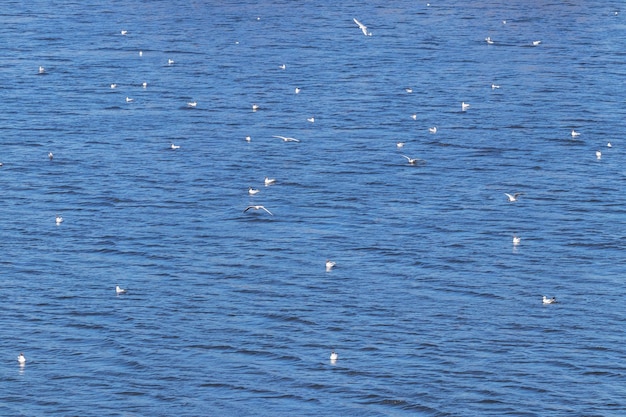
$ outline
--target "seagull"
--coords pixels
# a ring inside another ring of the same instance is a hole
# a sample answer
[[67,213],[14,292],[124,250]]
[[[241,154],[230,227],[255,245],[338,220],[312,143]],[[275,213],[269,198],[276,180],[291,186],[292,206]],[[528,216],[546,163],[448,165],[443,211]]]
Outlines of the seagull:
[[143,51],[140,50],[139,52],[139,56],[142,57],[143,55]]
[[595,154],[596,154],[597,159],[601,159],[602,154],[601,151],[597,150]]
[[556,297],[548,298],[544,295],[542,300],[543,304],[552,304],[557,303]]
[[121,30],[121,35],[127,35],[127,30]]
[[336,264],[335,262],[328,260],[327,260],[325,265],[326,267],[326,271],[330,271]]
[[404,146],[406,142],[397,142],[396,144],[397,148],[401,148],[404,147]]
[[501,88],[500,87],[500,85],[492,84],[491,86],[492,90],[497,89]]
[[39,66],[38,73],[40,74],[44,74],[45,72],[45,68],[43,66]]
[[612,145],[609,141],[607,144],[607,147],[611,148],[612,146]]
[[263,206],[261,205],[250,205],[243,211],[244,213],[251,209],[257,210],[261,209],[265,211],[271,215],[273,215],[270,211]]
[[175,145],[173,142],[170,147],[170,149],[175,150],[180,148],[180,145]]
[[286,69],[286,65],[285,64],[281,64],[283,65],[280,65],[280,68],[284,70]]
[[254,195],[258,193],[260,191],[257,189],[255,189],[251,187],[249,187],[248,192],[250,195]]
[[188,107],[195,107],[197,106],[197,102],[195,101],[191,102],[189,102],[187,103]]
[[117,86],[117,84],[116,83],[112,83],[110,86],[111,89],[115,89]]
[[488,44],[492,44],[494,43],[492,39],[490,37],[486,37],[488,38],[485,38],[485,40]]
[[506,193],[504,194],[508,197],[508,201],[510,202],[514,202],[517,201],[518,197],[519,196],[523,194],[524,193],[519,192],[512,195],[508,193]]
[[535,40],[537,41],[533,41],[532,44],[533,46],[537,46],[541,44],[541,41],[539,40]]
[[313,117],[309,117],[311,118],[307,118],[307,121],[313,123],[315,122],[315,118]]
[[172,59],[168,59],[168,65],[171,65],[175,63],[176,62]]
[[245,140],[248,142],[251,142],[251,137],[250,136],[246,136]]
[[575,131],[576,130],[572,130],[571,132],[571,136],[573,137],[577,137],[581,134],[580,133]]
[[468,103],[462,102],[462,111],[463,111],[467,110],[470,106],[470,104]]
[[330,359],[332,362],[337,361],[338,357],[338,354],[333,350],[330,355]]
[[264,182],[265,186],[268,186],[273,184],[277,181],[274,179],[272,179],[268,177],[265,177]]
[[49,152],[48,155],[49,159],[52,160],[54,156],[52,152]]
[[411,114],[411,118],[414,120],[418,119],[417,118],[417,114],[413,114],[412,116]]
[[299,87],[296,87],[295,90],[295,94],[299,94],[301,90]]
[[256,104],[254,104],[253,103],[252,108],[253,111],[257,111],[259,108],[260,107]]
[[125,99],[127,103],[133,102],[135,100],[129,97],[125,97],[127,98]]
[[295,138],[287,137],[276,135],[273,136],[273,137],[282,139],[285,142],[299,142],[301,141]]
[[56,223],[56,225],[60,225],[63,221],[63,219],[60,215],[56,215],[55,221]]
[[367,31],[367,27],[360,22],[355,18],[353,18],[353,20],[359,27],[365,36],[372,36],[372,33]]
[[513,245],[517,245],[521,243],[521,238],[515,235],[513,237]]
[[144,82],[143,81],[142,86],[144,89],[147,88],[147,82]]
[[26,363],[26,359],[23,353],[20,353],[17,359],[20,365],[24,365]]
[[413,89],[411,88],[407,88],[404,90],[408,93],[412,93],[413,91]]
[[409,165],[414,165],[419,161],[421,161],[417,158],[411,158],[405,155],[401,155],[407,159]]
[[127,292],[127,290],[126,289],[122,289],[118,284],[116,287],[116,294],[120,295],[121,294],[126,294]]
[[437,133],[437,128],[436,126],[434,127],[429,128],[429,132],[433,134]]

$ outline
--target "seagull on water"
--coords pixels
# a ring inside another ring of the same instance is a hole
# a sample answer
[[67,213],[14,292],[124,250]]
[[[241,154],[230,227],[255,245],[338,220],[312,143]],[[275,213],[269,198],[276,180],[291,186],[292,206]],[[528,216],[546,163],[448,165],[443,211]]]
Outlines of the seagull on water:
[[252,105],[252,110],[255,111],[257,111],[259,109],[259,105],[255,104]]
[[325,263],[326,271],[330,271],[336,264],[337,263],[330,260],[326,260],[326,265]]
[[554,297],[548,298],[544,295],[542,300],[543,304],[553,304],[557,303],[556,297]]
[[60,215],[56,215],[55,221],[56,223],[56,225],[60,225],[63,221],[63,219]]
[[500,85],[492,84],[491,86],[492,90],[499,89],[500,87]]
[[337,361],[338,357],[338,354],[333,350],[332,352],[331,350],[330,358],[331,362]]
[[537,41],[533,41],[532,44],[533,46],[537,46],[541,44],[541,41],[539,40],[535,40]]
[[277,181],[276,180],[268,177],[265,177],[264,182],[265,186],[268,186],[273,184]]
[[403,157],[407,159],[409,165],[415,165],[421,159],[415,158],[411,158],[405,155],[402,155]]
[[26,363],[26,359],[23,353],[20,353],[17,359],[20,365],[24,365]]
[[49,159],[52,160],[54,156],[52,152],[49,152],[48,155]]
[[197,102],[195,101],[191,102],[189,102],[187,103],[188,107],[195,107],[197,106]]
[[145,88],[143,89],[147,88],[147,82],[143,82],[142,84],[142,88]]
[[299,87],[296,87],[295,90],[295,94],[299,94],[301,90]]
[[513,245],[519,245],[521,242],[521,238],[516,235],[514,235],[513,238]]
[[611,148],[612,146],[612,145],[609,141],[607,144],[607,147]]
[[372,36],[372,33],[367,31],[367,27],[355,18],[353,18],[353,20],[359,27],[365,36]]
[[405,142],[397,142],[396,144],[397,148],[401,148],[405,146],[404,145],[407,143]]
[[410,88],[406,88],[405,91],[408,93],[412,93],[413,91],[413,89],[409,87]]
[[522,195],[524,193],[519,192],[517,193],[515,193],[512,195],[508,193],[506,193],[504,194],[508,197],[508,201],[510,202],[514,202],[518,200],[518,196]]
[[180,145],[175,145],[173,142],[170,146],[170,149],[175,150],[179,149],[180,147]]
[[133,102],[134,100],[133,98],[127,97],[125,98],[127,99],[125,99],[127,103]]
[[251,142],[251,137],[250,136],[246,136],[245,140],[248,142]]
[[494,43],[492,39],[490,37],[486,37],[488,38],[485,38],[485,40],[488,44],[492,44]]
[[117,86],[117,84],[116,83],[112,83],[110,86],[111,89],[115,89]]
[[274,135],[273,137],[282,139],[285,142],[300,142],[300,140],[296,139],[296,138],[280,136],[281,135]]
[[411,117],[414,121],[415,120],[417,119],[417,114],[412,114]]
[[116,294],[120,295],[121,294],[126,294],[127,292],[127,290],[126,289],[122,289],[118,284],[116,287]]
[[430,128],[429,127],[429,132],[433,134],[437,133],[437,127],[435,126]]
[[38,71],[39,74],[44,74],[45,72],[45,68],[43,66],[39,66]]
[[248,192],[250,195],[254,195],[258,193],[259,191],[259,190],[252,187],[249,187]]
[[596,154],[597,159],[601,159],[602,155],[601,151],[597,150],[595,154]]
[[315,122],[315,118],[313,117],[309,117],[311,118],[307,118],[307,121],[313,123]]
[[271,212],[262,205],[250,205],[243,211],[244,213],[251,209],[257,210],[261,209],[265,211],[271,215],[273,215]]
[[286,68],[286,66],[287,65],[284,64],[280,65],[280,68],[283,70],[287,69]]
[[468,103],[462,102],[462,111],[463,111],[467,110],[470,106],[470,104]]
[[580,136],[580,132],[578,132],[574,130],[571,131],[571,135],[572,137],[576,137]]
[[173,59],[168,59],[168,65],[173,65],[175,62]]
[[127,35],[128,31],[127,33],[127,30],[121,30],[121,35]]

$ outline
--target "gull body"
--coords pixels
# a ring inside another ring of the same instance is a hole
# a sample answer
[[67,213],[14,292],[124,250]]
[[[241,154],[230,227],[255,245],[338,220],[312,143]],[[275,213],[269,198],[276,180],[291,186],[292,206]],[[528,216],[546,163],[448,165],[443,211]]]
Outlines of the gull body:
[[189,102],[187,103],[188,107],[195,107],[197,106],[197,102],[195,101],[191,102]]
[[259,191],[259,190],[252,187],[249,187],[248,192],[250,195],[254,195],[258,193]]
[[54,156],[52,152],[49,152],[48,155],[49,159],[52,160]]
[[17,359],[20,365],[24,365],[26,363],[26,359],[23,353],[20,353]]
[[295,94],[299,94],[301,90],[299,87],[296,87],[294,91],[295,91]]
[[311,118],[307,118],[307,121],[313,123],[315,122],[315,118],[313,117],[309,117]]
[[532,42],[533,46],[537,46],[541,44],[541,41],[539,40],[534,41]]
[[329,359],[334,362],[335,360],[336,362],[338,358],[338,354],[333,350],[330,355]]
[[116,294],[123,294],[127,293],[127,290],[126,289],[122,289],[118,284],[116,287]]
[[168,59],[168,65],[173,65],[175,62],[173,59]]
[[597,150],[595,154],[596,154],[596,157],[597,159],[601,159],[602,155],[601,151]]
[[437,127],[435,126],[430,128],[429,127],[429,132],[433,134],[437,133]]
[[336,264],[336,263],[330,260],[326,260],[325,267],[326,267],[326,271],[330,271]]
[[401,148],[404,147],[404,146],[406,142],[397,142],[396,144],[397,148]]
[[252,105],[252,110],[255,111],[257,111],[259,109],[259,105],[255,104]]
[[492,84],[491,86],[492,90],[497,89],[501,88],[500,87],[500,85]]
[[485,41],[489,44],[493,44],[493,40],[489,37],[488,37],[484,39],[486,40]]
[[548,298],[544,295],[542,300],[543,304],[553,304],[557,303],[556,297],[554,297]]
[[411,118],[414,120],[418,119],[417,118],[417,114],[413,114],[412,116],[411,114]]
[[147,88],[147,82],[143,82],[142,84],[142,88],[145,88],[143,89]]
[[607,144],[607,147],[611,148],[612,146],[612,145],[609,141]]
[[521,243],[521,238],[516,235],[514,235],[512,241],[513,241],[513,245],[517,245]]
[[44,74],[45,72],[45,68],[43,66],[39,66],[38,71],[39,74]]
[[353,18],[353,20],[359,27],[365,36],[372,36],[372,33],[367,31],[367,27],[355,18]]
[[129,97],[126,97],[125,100],[127,103],[133,102],[135,100]]
[[143,51],[140,50],[139,52],[139,56],[142,57],[143,55]]
[[250,205],[243,211],[244,213],[251,209],[258,210],[262,209],[263,210],[267,212],[268,214],[273,215],[270,211],[263,206],[261,205]]
[[508,201],[510,202],[514,202],[517,201],[518,197],[519,196],[523,194],[523,193],[518,192],[513,194],[506,193],[504,194],[508,197]]
[[251,142],[251,137],[250,136],[246,136],[245,140],[248,142]]
[[411,88],[407,88],[404,90],[408,93],[412,93],[413,91],[413,89]]
[[116,83],[112,83],[110,86],[111,89],[115,89],[117,86],[117,84]]
[[64,220],[63,219],[60,215],[56,215],[56,218],[55,219],[56,225],[60,225]]
[[175,150],[180,149],[180,145],[175,145],[173,142],[170,146],[170,149]]
[[580,132],[578,132],[574,130],[571,131],[571,135],[572,137],[576,137],[580,136]]
[[295,138],[287,137],[286,137],[278,135],[274,135],[273,137],[282,139],[285,142],[299,142],[301,141]]
[[462,102],[461,107],[462,107],[462,111],[463,111],[467,110],[470,106],[470,104],[468,103]]
[[280,68],[283,70],[287,69],[286,68],[286,64],[282,64],[281,66],[280,64]]
[[265,177],[264,182],[265,185],[268,186],[273,184],[277,181],[276,180],[268,177]]
[[127,35],[127,30],[121,30],[121,35]]
[[411,158],[405,155],[402,155],[403,157],[407,159],[409,165],[414,165],[420,160],[417,158]]

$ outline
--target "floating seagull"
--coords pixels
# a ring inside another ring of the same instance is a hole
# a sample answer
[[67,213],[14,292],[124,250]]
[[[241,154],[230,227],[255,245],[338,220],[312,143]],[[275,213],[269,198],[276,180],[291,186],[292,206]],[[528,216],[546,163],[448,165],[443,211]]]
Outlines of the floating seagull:
[[20,365],[24,365],[26,363],[26,359],[23,353],[20,353],[17,359]]
[[497,89],[501,88],[500,87],[500,85],[492,84],[491,86],[492,90]]
[[360,22],[355,18],[353,18],[353,20],[359,27],[365,36],[372,36],[372,33],[367,31],[367,27]]
[[173,142],[170,147],[170,149],[175,150],[179,149],[180,147],[180,145],[175,145]]
[[248,142],[251,142],[251,137],[250,136],[246,136],[245,140]]
[[517,245],[521,243],[521,238],[515,235],[513,237],[513,245]]
[[407,88],[404,90],[408,93],[412,93],[413,92],[412,88]]
[[271,215],[273,215],[270,211],[263,206],[261,205],[252,205],[250,206],[249,206],[243,211],[244,213],[251,209],[257,210],[261,209],[265,211]]
[[121,30],[121,35],[127,35],[127,30]]
[[126,289],[122,289],[118,284],[116,287],[116,294],[118,294],[118,295],[127,293],[127,290]]
[[45,68],[43,66],[39,66],[38,71],[39,74],[44,74],[45,72]]
[[140,50],[139,52],[139,56],[142,57],[143,55],[143,51]]
[[523,194],[524,193],[519,192],[517,193],[515,193],[512,195],[508,193],[506,193],[504,194],[508,197],[508,201],[510,202],[514,202],[517,201],[518,197],[519,196]]
[[112,83],[110,86],[111,89],[115,89],[117,86],[117,84],[116,83]]
[[571,136],[573,137],[577,137],[581,134],[580,133],[575,131],[576,130],[572,130],[571,132]]
[[462,102],[462,111],[463,111],[467,110],[470,106],[470,104],[468,103]]
[[52,160],[54,156],[52,152],[49,152],[48,155],[49,159]]
[[259,108],[260,107],[256,104],[254,104],[253,103],[252,108],[253,111],[257,111]]
[[295,94],[299,94],[301,90],[299,87],[296,87],[295,90]]
[[55,221],[56,223],[56,225],[60,225],[63,221],[63,219],[60,215],[56,215]]
[[597,150],[595,154],[596,154],[597,159],[601,159],[602,154],[601,151]]
[[429,128],[429,132],[433,134],[437,133],[437,128],[436,126],[434,127]]
[[280,65],[280,68],[284,70],[286,69],[286,65],[285,64],[281,64],[283,65]]
[[274,179],[272,179],[268,177],[265,177],[264,182],[265,185],[268,186],[273,184],[277,181]]
[[147,88],[147,82],[143,82],[142,84],[142,88],[145,88],[143,89]]
[[541,44],[541,41],[539,40],[535,40],[537,41],[533,41],[532,44],[533,46],[537,46]]
[[400,148],[404,147],[404,146],[406,142],[397,142],[396,145],[399,149]]
[[502,23],[505,24],[508,22],[505,20],[503,20]]
[[492,44],[494,43],[492,39],[490,37],[486,37],[488,38],[485,38],[485,40],[488,44]]
[[187,103],[188,107],[195,107],[197,106],[197,102],[195,101],[191,102],[189,102]]
[[607,147],[611,148],[612,146],[612,145],[609,141],[607,144]]
[[405,155],[402,155],[403,157],[407,159],[409,165],[415,165],[421,159],[415,158],[411,158]]
[[333,350],[330,355],[330,359],[332,362],[337,361],[338,357],[338,354]]
[[273,136],[273,137],[282,139],[285,142],[299,142],[301,141],[295,138],[287,137],[276,135]]
[[548,298],[544,295],[542,300],[543,304],[552,304],[557,303],[556,297]]
[[309,117],[311,118],[307,118],[307,121],[313,123],[315,122],[315,118],[313,117]]
[[249,187],[248,192],[250,195],[254,195],[258,193],[260,191],[257,189],[255,189],[251,187]]
[[125,97],[127,98],[125,99],[127,103],[133,102],[135,100],[129,97]]
[[168,65],[173,65],[175,62],[173,59],[168,59]]
[[330,271],[336,264],[335,262],[328,260],[327,260],[325,265],[326,269],[326,271]]
[[411,118],[414,120],[418,119],[417,118],[417,114],[413,114],[412,116],[411,114]]

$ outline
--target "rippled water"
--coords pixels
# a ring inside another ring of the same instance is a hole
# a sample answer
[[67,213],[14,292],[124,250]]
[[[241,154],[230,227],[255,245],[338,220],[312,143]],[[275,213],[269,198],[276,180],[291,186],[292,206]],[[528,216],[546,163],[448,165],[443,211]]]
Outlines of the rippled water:
[[[617,416],[626,414],[624,239],[626,231],[624,148],[626,127],[625,52],[626,24],[620,2],[411,2],[318,4],[314,2],[176,2],[127,0],[107,2],[10,2],[1,13],[0,103],[2,207],[2,284],[0,415],[232,415]],[[374,35],[365,37],[352,19],[362,21]],[[556,296],[560,303],[542,306],[541,295]],[[523,192],[518,201],[510,204],[504,193]],[[259,204],[271,210],[270,214],[244,208]],[[28,359],[23,368],[15,360],[21,350]],[[402,154],[423,160],[410,167]],[[129,289],[127,295],[115,296],[115,285]],[[274,135],[299,138],[301,142],[283,142]],[[328,360],[332,349],[340,354],[336,364]],[[264,177],[276,178],[275,185],[263,186]],[[325,272],[327,258],[338,264]],[[247,187],[261,189],[251,197]]]

